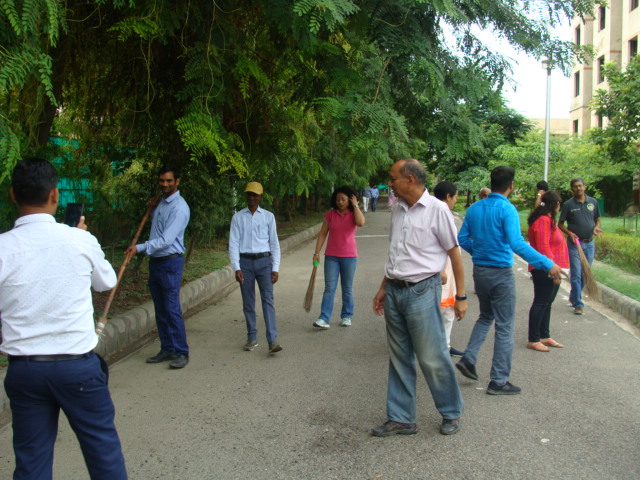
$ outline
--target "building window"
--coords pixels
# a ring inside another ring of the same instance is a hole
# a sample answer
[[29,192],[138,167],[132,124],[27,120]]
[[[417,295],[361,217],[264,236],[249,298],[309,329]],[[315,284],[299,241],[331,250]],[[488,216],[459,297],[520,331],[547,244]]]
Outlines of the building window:
[[638,55],[638,37],[635,37],[629,41],[629,60],[633,59],[634,57]]
[[575,42],[576,46],[580,46],[581,44],[581,29],[579,25],[575,30]]
[[602,83],[605,79],[604,76],[605,56],[600,56],[597,61],[598,69],[598,83]]
[[630,11],[635,10],[639,5],[639,1],[637,0],[631,0],[630,3]]
[[574,120],[573,123],[573,134],[578,134],[579,132],[579,122],[578,120]]
[[606,8],[601,6],[600,8],[599,6],[599,31],[605,29],[606,23]]
[[580,72],[576,72],[574,75],[574,96],[576,96],[576,97],[580,95]]

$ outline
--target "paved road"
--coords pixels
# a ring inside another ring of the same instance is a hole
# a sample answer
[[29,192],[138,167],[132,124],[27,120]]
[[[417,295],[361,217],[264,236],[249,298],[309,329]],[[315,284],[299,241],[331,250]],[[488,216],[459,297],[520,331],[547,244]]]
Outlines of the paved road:
[[[285,351],[270,357],[261,324],[259,346],[254,352],[241,351],[246,336],[239,291],[190,318],[187,325],[192,361],[183,371],[170,371],[166,364],[146,365],[144,359],[158,351],[157,340],[112,366],[110,385],[117,411],[117,421],[131,479],[350,479],[640,479],[640,340],[588,306],[582,317],[572,315],[565,296],[556,300],[551,334],[568,347],[543,354],[526,349],[526,321],[533,288],[522,263],[517,263],[518,315],[512,381],[523,389],[521,396],[499,397],[485,395],[493,341],[486,342],[478,362],[479,382],[459,377],[466,405],[459,434],[447,438],[438,433],[439,418],[423,378],[419,378],[418,405],[418,435],[380,439],[369,436],[369,429],[385,420],[387,357],[383,320],[371,313],[371,299],[381,280],[386,253],[389,213],[382,209],[367,215],[367,225],[358,232],[360,255],[355,284],[357,313],[352,328],[340,328],[335,318],[329,331],[316,331],[311,325],[319,311],[322,277],[320,268],[312,312],[301,309],[311,267],[312,242],[284,257],[276,295],[280,339]],[[56,447],[54,478],[62,480],[88,479],[75,438],[63,420]],[[468,316],[453,328],[452,345],[464,349],[478,311],[475,299],[471,298]],[[0,479],[10,478],[13,463],[10,426],[0,430]],[[473,292],[470,260],[465,254],[468,292]]]

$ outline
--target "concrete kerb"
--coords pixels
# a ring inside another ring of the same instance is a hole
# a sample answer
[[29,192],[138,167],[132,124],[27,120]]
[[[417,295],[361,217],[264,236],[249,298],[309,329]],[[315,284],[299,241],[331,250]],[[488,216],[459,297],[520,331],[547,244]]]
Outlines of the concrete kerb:
[[[111,319],[105,327],[95,351],[107,359],[119,351],[150,333],[156,328],[153,302],[148,302]],[[223,269],[214,271],[201,278],[187,284],[181,288],[180,301],[185,317],[196,308],[206,302],[219,300],[238,287],[231,265],[227,265]],[[320,223],[301,232],[286,238],[280,241],[281,251],[283,255],[315,237],[321,228]],[[0,416],[9,410],[9,401],[3,388],[0,392]],[[4,382],[5,368],[0,373],[0,381]]]

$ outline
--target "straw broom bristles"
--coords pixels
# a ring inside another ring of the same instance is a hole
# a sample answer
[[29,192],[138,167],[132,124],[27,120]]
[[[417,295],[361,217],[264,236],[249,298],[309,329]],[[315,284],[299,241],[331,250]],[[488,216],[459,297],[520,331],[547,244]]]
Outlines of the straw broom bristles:
[[313,298],[315,283],[315,279],[318,265],[319,261],[316,259],[313,264],[313,268],[310,279],[307,291],[305,295],[303,306],[306,312],[310,311]]
[[580,244],[579,240],[575,237],[574,242],[577,248],[580,258],[582,270],[583,279],[584,279],[585,286],[589,295],[595,299],[599,299],[599,289],[597,281],[596,281],[588,261]]

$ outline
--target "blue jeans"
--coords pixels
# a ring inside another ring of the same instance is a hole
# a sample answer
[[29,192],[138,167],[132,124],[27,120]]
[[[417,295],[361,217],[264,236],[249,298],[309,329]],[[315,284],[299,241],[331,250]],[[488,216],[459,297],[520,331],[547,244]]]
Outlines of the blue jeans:
[[512,268],[491,268],[474,265],[473,274],[475,289],[479,302],[480,314],[473,328],[463,359],[469,363],[476,365],[478,353],[485,340],[491,326],[495,319],[495,330],[494,349],[490,379],[500,387],[508,381],[511,369],[514,342],[515,312],[515,280]]
[[548,272],[534,268],[531,273],[533,279],[534,289],[534,297],[532,305],[529,312],[529,319],[528,342],[538,342],[543,338],[550,338],[550,323],[551,307],[559,289],[559,285],[554,284],[553,280],[549,277]]
[[370,200],[370,207],[373,212],[375,212],[377,208],[378,198],[373,198],[373,196]]
[[127,480],[127,474],[119,438],[114,423],[115,411],[107,385],[108,379],[107,365],[97,354],[76,360],[41,362],[10,360],[4,384],[12,412],[13,444],[16,459],[14,475],[14,480],[52,480],[54,446],[57,434],[60,409],[64,411],[72,428],[78,439],[91,480]]
[[[584,287],[584,279],[582,273],[582,268],[579,253],[577,247],[573,242],[574,241],[567,240],[568,249],[570,264],[571,290],[570,291],[569,299],[573,307],[584,307],[581,296],[582,290]],[[579,242],[588,261],[589,265],[592,265],[595,253],[595,241],[593,240],[590,242]]]
[[149,277],[148,284],[153,300],[157,327],[162,351],[189,356],[189,348],[187,343],[185,326],[180,303],[180,288],[185,258],[181,257],[158,259],[150,258],[149,267]]
[[452,362],[450,358],[440,311],[441,281],[439,274],[408,288],[398,287],[387,283],[384,308],[390,359],[388,376],[387,413],[388,419],[403,423],[416,423],[416,359],[427,382],[437,409],[444,419],[458,419],[463,411],[463,401]]
[[354,306],[353,281],[357,264],[357,257],[345,257],[325,256],[324,269],[325,288],[322,299],[320,318],[329,323],[331,318],[334,304],[334,298],[337,286],[339,276],[341,280],[342,302],[341,314],[340,318],[351,318],[354,314]]
[[273,342],[277,341],[277,334],[272,277],[272,261],[271,257],[264,257],[256,259],[252,259],[240,257],[240,267],[242,271],[244,280],[241,286],[241,291],[243,302],[243,309],[245,317],[248,335],[247,340],[257,340],[257,334],[255,301],[255,283],[257,282],[259,288],[263,313],[266,329],[267,342]]

